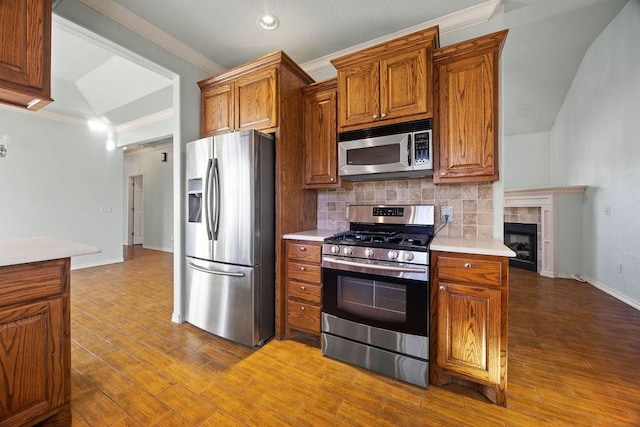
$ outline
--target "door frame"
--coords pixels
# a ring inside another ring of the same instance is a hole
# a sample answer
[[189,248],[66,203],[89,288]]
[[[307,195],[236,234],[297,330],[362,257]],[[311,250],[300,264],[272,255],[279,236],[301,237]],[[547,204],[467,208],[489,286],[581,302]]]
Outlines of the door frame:
[[127,238],[126,245],[130,246],[135,244],[134,237],[135,223],[134,225],[135,217],[134,213],[135,205],[135,196],[134,185],[136,178],[141,178],[144,183],[144,174],[137,174],[128,176],[127,194],[127,222],[126,220],[127,227],[126,234]]

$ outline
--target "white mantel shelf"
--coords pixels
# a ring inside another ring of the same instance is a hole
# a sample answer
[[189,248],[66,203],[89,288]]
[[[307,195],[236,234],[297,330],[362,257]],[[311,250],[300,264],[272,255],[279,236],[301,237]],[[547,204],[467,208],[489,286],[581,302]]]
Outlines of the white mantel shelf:
[[541,209],[541,266],[540,275],[553,278],[558,277],[557,248],[558,225],[557,198],[563,195],[581,195],[585,193],[587,186],[563,186],[559,187],[546,187],[527,189],[504,190],[504,207],[507,208],[511,207],[515,208],[522,207],[536,207]]

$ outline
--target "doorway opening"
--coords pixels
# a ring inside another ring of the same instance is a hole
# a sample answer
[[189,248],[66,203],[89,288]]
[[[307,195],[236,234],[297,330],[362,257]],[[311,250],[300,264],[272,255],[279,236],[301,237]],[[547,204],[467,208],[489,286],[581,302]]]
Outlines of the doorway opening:
[[143,175],[129,176],[128,195],[129,204],[128,215],[128,231],[127,233],[128,239],[127,245],[142,245],[144,242],[144,180]]

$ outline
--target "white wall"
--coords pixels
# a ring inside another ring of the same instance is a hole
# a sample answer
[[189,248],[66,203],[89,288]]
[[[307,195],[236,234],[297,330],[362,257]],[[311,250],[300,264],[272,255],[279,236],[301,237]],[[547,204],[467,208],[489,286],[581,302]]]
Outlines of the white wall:
[[508,136],[504,136],[504,161],[502,164],[501,175],[503,178],[505,189],[516,189],[546,187],[551,185],[550,142],[550,136],[549,132],[540,132],[531,134]]
[[2,107],[0,111],[0,132],[11,136],[7,156],[0,159],[0,238],[10,238],[32,236],[49,236],[99,247],[103,253],[72,258],[72,268],[103,264],[122,261],[122,196],[122,154],[120,150],[106,151],[106,135],[93,133],[83,123],[71,124],[40,117],[37,113]]
[[[144,185],[144,240],[143,247],[169,252],[173,252],[173,200],[172,177],[173,162],[172,145],[163,143],[150,148],[146,148],[130,153],[124,152],[123,202],[124,206],[123,211],[124,228],[123,242],[127,243],[127,224],[129,178],[138,175],[143,175]],[[161,162],[161,156],[162,152],[167,153],[167,162]]]
[[[550,134],[552,166],[551,173],[554,185],[588,185],[583,211],[583,260],[585,275],[597,286],[640,309],[640,216],[640,121],[638,117],[640,104],[640,1],[631,0],[588,49]],[[610,215],[604,210],[610,206]]]

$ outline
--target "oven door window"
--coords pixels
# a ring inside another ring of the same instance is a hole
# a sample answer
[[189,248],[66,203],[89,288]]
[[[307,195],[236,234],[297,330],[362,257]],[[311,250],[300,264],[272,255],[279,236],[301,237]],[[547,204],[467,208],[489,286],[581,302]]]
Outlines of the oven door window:
[[428,282],[392,278],[362,273],[349,272],[323,268],[323,311],[345,319],[375,327],[423,336],[427,336],[428,316]]

